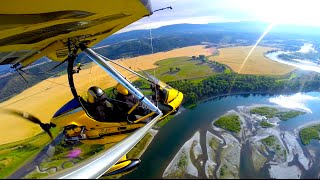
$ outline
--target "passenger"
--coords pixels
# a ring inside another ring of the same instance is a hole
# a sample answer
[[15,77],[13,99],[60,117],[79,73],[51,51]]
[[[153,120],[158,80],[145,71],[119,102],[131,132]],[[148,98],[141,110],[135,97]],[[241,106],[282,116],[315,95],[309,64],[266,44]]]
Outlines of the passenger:
[[114,108],[113,104],[108,101],[106,93],[100,88],[95,86],[91,87],[90,87],[87,92],[88,98],[89,108],[88,106],[89,113],[92,117],[98,121],[106,121],[111,120],[113,121],[115,117],[115,111],[114,113],[115,108]]
[[[140,101],[132,95],[123,85],[119,84],[117,84],[116,89],[117,92],[116,97],[117,103],[122,113],[127,114],[134,105]],[[143,116],[147,114],[147,110],[142,107],[141,103],[129,114],[128,119],[129,121],[133,121],[137,119],[136,118],[135,115],[139,115]]]

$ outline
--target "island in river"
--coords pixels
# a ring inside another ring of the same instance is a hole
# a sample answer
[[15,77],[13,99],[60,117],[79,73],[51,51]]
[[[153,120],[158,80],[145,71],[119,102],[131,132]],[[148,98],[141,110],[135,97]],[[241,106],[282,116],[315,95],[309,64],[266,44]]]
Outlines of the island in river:
[[[200,137],[199,130],[194,134],[192,138],[185,143],[174,157],[165,170],[162,176],[164,178],[198,178],[200,172],[205,172],[206,178],[222,178],[222,179],[250,177],[263,178],[299,178],[311,168],[315,162],[315,158],[311,149],[303,148],[299,138],[299,130],[310,126],[314,126],[317,122],[305,125],[296,129],[290,130],[282,130],[279,126],[280,121],[289,121],[293,118],[309,112],[296,109],[294,110],[275,105],[262,105],[246,106],[239,106],[235,109],[229,111],[212,122],[212,127],[207,130],[205,137]],[[200,146],[200,138],[205,138],[205,146]],[[206,151],[203,151],[205,147]]]

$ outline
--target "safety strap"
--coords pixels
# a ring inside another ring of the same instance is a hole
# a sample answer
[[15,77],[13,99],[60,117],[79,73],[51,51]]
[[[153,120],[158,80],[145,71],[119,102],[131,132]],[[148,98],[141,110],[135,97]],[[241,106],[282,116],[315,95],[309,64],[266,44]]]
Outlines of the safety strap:
[[152,112],[144,116],[139,119],[134,121],[133,123],[137,123],[155,114],[155,112]]
[[140,103],[140,101],[141,103],[144,98],[143,96],[132,108],[128,111],[127,115],[131,114],[133,110],[135,110],[138,106]]

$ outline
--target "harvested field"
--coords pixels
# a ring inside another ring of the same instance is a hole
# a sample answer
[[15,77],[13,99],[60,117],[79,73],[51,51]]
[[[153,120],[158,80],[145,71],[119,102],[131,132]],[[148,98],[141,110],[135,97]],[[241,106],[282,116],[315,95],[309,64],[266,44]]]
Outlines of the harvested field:
[[[24,111],[34,115],[41,119],[44,122],[49,122],[51,118],[57,110],[67,102],[72,99],[72,95],[68,85],[67,75],[61,75],[63,76],[53,78],[43,81],[32,87],[24,91],[18,95],[0,104],[0,108],[14,109]],[[125,66],[130,67],[134,70],[139,71],[139,69],[145,70],[155,68],[154,63],[160,60],[176,57],[187,56],[198,56],[199,54],[210,55],[211,49],[205,49],[204,46],[191,46],[189,47],[181,48],[165,52],[156,53],[152,55],[146,55],[128,59],[120,60],[115,60],[119,63]],[[41,132],[41,128],[23,119],[12,116],[0,111],[1,119],[0,133],[1,133],[0,145],[28,138],[33,136]],[[116,85],[116,81],[112,79],[109,75],[98,66],[91,64],[87,64],[79,74],[75,74],[75,85],[79,95],[85,95],[88,88],[93,85],[98,86],[104,89]],[[128,72],[116,67],[121,73],[127,77],[131,77]],[[130,78],[130,80],[135,80],[135,78]]]
[[[210,57],[210,59],[227,65],[235,71],[241,74],[247,74],[270,75],[283,75],[288,73],[292,71],[297,68],[291,66],[279,63],[269,59],[264,56],[264,53],[267,51],[274,49],[274,48],[267,47],[257,46],[250,56],[244,64],[243,63],[253,46],[239,46],[237,47],[223,48],[219,49],[219,55],[217,56]],[[241,70],[240,69],[241,66],[243,66]]]

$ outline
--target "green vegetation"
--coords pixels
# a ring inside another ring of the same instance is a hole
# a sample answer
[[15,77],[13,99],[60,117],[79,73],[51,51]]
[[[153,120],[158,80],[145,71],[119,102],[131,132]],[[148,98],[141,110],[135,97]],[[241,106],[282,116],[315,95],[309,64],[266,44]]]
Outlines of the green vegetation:
[[133,82],[133,84],[134,86],[140,88],[150,88],[150,82],[149,84],[146,80],[140,79],[136,80]]
[[266,128],[274,127],[275,126],[266,121],[262,121],[260,124],[261,127]]
[[187,167],[188,163],[188,158],[186,152],[183,151],[181,155],[180,159],[178,163],[178,167],[182,169],[185,169]]
[[266,138],[262,139],[261,141],[269,150],[270,151],[275,152],[275,156],[274,157],[275,161],[280,162],[282,162],[286,160],[287,158],[287,153],[285,148],[283,148],[279,141],[275,136],[271,135]]
[[212,138],[209,143],[209,146],[214,150],[218,149],[216,148],[219,147],[220,144],[219,141],[214,138]]
[[194,104],[190,104],[187,106],[186,107],[186,108],[191,109],[193,109],[197,107],[197,104],[195,102]]
[[22,163],[23,164],[28,158],[30,161],[30,157],[34,157],[34,155],[40,151],[40,148],[31,144],[24,144],[22,145],[17,147],[4,154],[0,154],[0,156],[1,172],[0,177],[4,179],[5,178],[15,171],[20,168]]
[[257,107],[252,109],[251,108],[250,113],[254,114],[258,114],[264,116],[268,117],[266,118],[271,118],[275,116],[277,114],[278,110],[276,108],[268,107]]
[[284,112],[280,112],[276,115],[280,118],[278,119],[285,121],[292,118],[296,117],[300,115],[305,114],[305,112],[299,111],[295,111],[292,110]]
[[180,158],[177,164],[178,168],[173,171],[166,176],[166,179],[172,179],[183,178],[186,173],[186,169],[188,164],[188,159],[187,152],[184,150],[182,150]]
[[215,123],[213,124],[217,126],[236,133],[240,132],[241,128],[239,117],[238,115],[226,115],[228,116],[223,116],[219,118],[219,119],[214,122]]
[[290,74],[289,80],[291,80],[297,77],[297,74],[293,72]]
[[224,165],[220,168],[220,178],[226,174],[227,167],[228,166]]
[[290,110],[290,111],[281,112],[280,113],[278,109],[271,107],[258,107],[250,110],[250,113],[254,114],[258,114],[263,116],[267,116],[265,117],[269,118],[277,117],[281,120],[285,121],[292,118],[296,117],[300,115],[305,114],[305,112],[301,111]]
[[312,139],[319,140],[320,140],[319,133],[319,129],[320,131],[319,127],[320,127],[319,125],[317,126],[315,126],[302,129],[299,134],[302,142],[304,145],[308,145]]
[[276,141],[277,141],[276,137],[272,136],[269,136],[269,137],[262,139],[262,141],[265,145],[270,146],[268,147],[275,146],[276,145]]
[[200,78],[207,77],[214,74],[216,72],[209,66],[211,66],[210,62],[197,60],[193,60],[189,57],[179,57],[175,58],[172,58],[163,60],[156,63],[159,66],[154,70],[156,71],[152,70],[145,71],[152,75],[155,73],[156,77],[160,79],[165,82],[170,81],[174,81],[182,79],[195,79]]
[[155,126],[159,128],[163,127],[163,126],[169,122],[174,116],[170,115],[169,115],[163,119],[156,124]]
[[[226,94],[239,93],[270,93],[274,94],[281,93],[291,93],[309,91],[315,90],[320,88],[320,75],[315,75],[315,78],[309,78],[306,76],[301,76],[292,80],[287,80],[287,77],[273,77],[265,76],[249,75],[225,72],[216,74],[204,79],[200,82],[196,82],[196,83],[192,80],[180,80],[171,82],[167,82],[171,87],[175,88],[184,93],[184,105],[187,106],[190,104],[193,104],[200,100],[206,99],[210,97],[215,96]],[[273,116],[272,112],[267,111],[266,113],[272,113],[268,116]],[[282,81],[276,81],[280,79],[285,79]]]
[[127,154],[127,158],[129,159],[133,159],[138,158],[140,153],[145,149],[146,145],[150,140],[152,137],[153,136],[149,133],[147,133],[139,142],[139,143],[134,146],[135,147],[131,149]]
[[[50,140],[50,137],[44,132],[42,132],[35,136],[30,138],[12,143],[6,144],[0,146],[0,178],[3,179],[7,177],[20,168],[24,163],[29,161],[33,159]],[[54,136],[55,136],[59,133],[59,129],[54,127],[51,131],[53,135]]]

